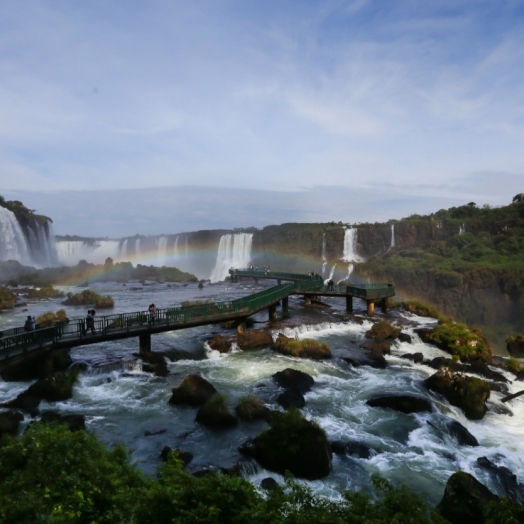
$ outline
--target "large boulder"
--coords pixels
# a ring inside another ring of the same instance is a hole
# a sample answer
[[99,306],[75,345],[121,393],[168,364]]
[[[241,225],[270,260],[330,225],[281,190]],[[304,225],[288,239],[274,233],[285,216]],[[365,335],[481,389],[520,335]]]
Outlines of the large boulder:
[[372,325],[372,328],[365,333],[365,338],[376,339],[394,339],[398,338],[401,332],[401,329],[395,327],[385,321],[380,321]]
[[237,345],[243,350],[255,349],[266,346],[272,346],[273,340],[270,332],[263,330],[250,330],[242,333],[237,333]]
[[238,420],[230,411],[228,406],[226,397],[218,394],[211,397],[204,405],[200,407],[196,415],[195,421],[209,427],[222,427],[222,428],[234,426],[238,424]]
[[506,340],[508,353],[513,357],[520,358],[524,358],[524,335],[517,335],[519,336],[510,337]]
[[383,339],[375,339],[371,342],[365,342],[360,345],[360,348],[368,350],[373,354],[382,355],[391,354],[391,341]]
[[479,420],[483,418],[487,410],[486,402],[490,395],[490,389],[489,384],[485,381],[475,377],[471,377],[458,373],[454,373],[446,368],[442,368],[436,373],[425,380],[424,384],[427,388],[443,395],[451,404],[460,408],[463,410],[467,418],[474,420]]
[[516,475],[506,467],[497,465],[485,456],[477,458],[477,464],[482,468],[488,471],[497,483],[502,487],[504,494],[510,498],[515,502],[522,505],[524,502],[524,485],[518,483]]
[[465,445],[475,447],[479,445],[478,441],[475,436],[470,433],[468,429],[464,427],[461,423],[453,419],[448,422],[447,427],[450,435],[454,437],[460,445]]
[[149,352],[145,353],[142,353],[138,355],[143,362],[142,366],[142,370],[145,372],[153,373],[157,376],[165,377],[169,375],[166,359],[166,354],[159,352]]
[[310,390],[315,383],[315,382],[312,376],[302,371],[290,368],[286,368],[285,370],[275,373],[272,377],[280,386],[287,389],[292,388],[297,390],[304,394]]
[[187,376],[186,376],[179,387],[172,390],[172,395],[169,401],[170,404],[181,405],[198,406],[203,404],[218,392],[213,385],[205,379],[199,375],[192,374]]
[[280,333],[272,345],[272,349],[284,355],[319,360],[331,358],[332,354],[327,344],[311,339],[296,340],[296,339],[287,337]]
[[5,434],[13,435],[17,434],[20,423],[24,418],[22,414],[18,412],[0,412],[0,438]]
[[487,519],[488,505],[493,502],[497,501],[499,498],[471,475],[460,471],[453,474],[448,480],[445,489],[443,497],[437,508],[441,516],[453,524],[481,524],[485,523]]
[[210,348],[221,353],[228,353],[231,349],[231,345],[233,341],[232,337],[220,335],[216,335],[209,340],[208,339],[208,344]]
[[285,409],[297,408],[301,408],[305,406],[305,399],[302,393],[298,389],[294,388],[288,389],[278,396],[277,403]]
[[332,466],[332,456],[331,447],[324,430],[316,424],[305,419],[298,410],[294,409],[284,413],[273,412],[270,418],[270,428],[264,431],[252,441],[251,446],[244,446],[241,450],[250,454],[265,468],[283,474],[288,470],[296,477],[313,480],[325,477],[330,473]]
[[241,398],[235,409],[236,414],[239,419],[244,422],[251,422],[262,419],[267,419],[269,415],[270,411],[261,400],[254,396],[248,395]]
[[370,398],[366,403],[372,407],[380,407],[392,409],[406,414],[422,412],[432,412],[432,405],[430,401],[422,396],[413,395],[407,394],[409,395],[381,395]]

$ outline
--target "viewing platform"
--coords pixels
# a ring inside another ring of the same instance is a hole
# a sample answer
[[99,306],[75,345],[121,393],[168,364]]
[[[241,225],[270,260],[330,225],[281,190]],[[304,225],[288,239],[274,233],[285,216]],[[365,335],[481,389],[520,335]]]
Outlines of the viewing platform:
[[258,270],[232,268],[229,272],[233,282],[237,282],[241,278],[269,279],[278,280],[276,285],[248,296],[233,300],[159,309],[153,318],[148,312],[143,311],[96,317],[94,321],[94,332],[88,332],[85,319],[75,319],[28,332],[19,327],[0,333],[0,372],[3,367],[24,359],[29,355],[41,353],[51,361],[53,351],[73,348],[79,346],[133,337],[138,337],[140,354],[151,352],[151,335],[158,333],[217,323],[232,321],[240,333],[245,329],[245,322],[247,318],[265,309],[268,310],[269,320],[275,318],[277,304],[281,304],[283,309],[287,309],[289,295],[304,295],[305,305],[309,305],[314,298],[320,296],[345,297],[347,311],[353,311],[353,296],[366,301],[368,315],[373,316],[375,302],[379,302],[385,312],[387,308],[387,299],[395,295],[395,287],[390,284],[326,285],[320,276]]

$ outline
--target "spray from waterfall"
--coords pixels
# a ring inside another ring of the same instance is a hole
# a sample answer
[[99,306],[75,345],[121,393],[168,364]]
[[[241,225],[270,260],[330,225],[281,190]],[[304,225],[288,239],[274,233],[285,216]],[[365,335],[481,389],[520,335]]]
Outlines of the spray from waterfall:
[[211,282],[217,282],[225,279],[231,267],[242,268],[248,267],[251,259],[251,249],[253,233],[238,233],[236,234],[230,234],[222,235],[219,243],[216,263],[210,277]]
[[185,239],[185,255],[186,259],[189,258],[189,248],[188,241],[188,237],[186,234]]
[[325,281],[324,283],[326,284],[330,281],[328,280],[332,280],[334,275],[335,269],[337,264],[335,263],[332,268],[330,272],[329,276]]
[[167,248],[168,237],[164,236],[161,236],[157,241],[157,252],[158,250],[159,259],[162,263],[162,265],[167,265],[168,261],[168,257]]
[[339,284],[346,281],[349,282],[350,278],[350,276],[352,273],[354,269],[354,264],[350,263],[349,265],[348,263],[348,273],[346,277],[345,278],[338,281],[337,284]]
[[0,206],[0,237],[3,241],[0,245],[0,260],[4,261],[11,260],[16,260],[22,264],[29,265],[31,261],[29,253],[29,247],[24,234],[13,212],[5,208]]

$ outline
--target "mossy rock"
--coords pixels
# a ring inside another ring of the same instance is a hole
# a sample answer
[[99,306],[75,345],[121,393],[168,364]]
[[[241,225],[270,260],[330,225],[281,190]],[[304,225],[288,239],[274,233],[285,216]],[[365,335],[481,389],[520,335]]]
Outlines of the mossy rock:
[[302,414],[296,408],[286,412],[272,412],[270,419],[270,427],[253,440],[253,451],[255,459],[265,468],[283,474],[287,471],[291,472],[295,477],[311,480],[323,478],[330,473],[332,466],[332,457],[331,446],[323,429],[313,422],[306,420]]
[[401,332],[401,329],[395,327],[385,321],[380,321],[372,325],[372,328],[365,333],[366,338],[375,339],[394,339],[398,338]]
[[289,356],[319,360],[331,358],[331,351],[326,343],[317,341],[312,339],[306,339],[300,340],[289,338],[282,334],[279,334],[271,348],[282,354]]
[[213,385],[205,379],[199,375],[192,374],[187,376],[186,376],[179,387],[172,390],[172,395],[169,401],[169,403],[173,404],[195,406],[201,405],[207,402],[213,395],[217,394],[217,391]]
[[256,397],[249,395],[241,397],[237,406],[235,409],[237,416],[241,421],[247,422],[251,422],[262,419],[267,419],[269,415],[270,411],[261,400]]
[[484,380],[475,377],[471,377],[458,373],[454,373],[446,368],[442,368],[436,373],[424,381],[424,385],[429,389],[441,394],[453,405],[461,408],[464,412],[467,418],[474,420],[479,420],[483,418],[487,410],[486,402],[490,395],[490,388],[489,383]]
[[195,421],[208,427],[223,428],[232,427],[238,424],[238,420],[230,411],[228,406],[227,399],[224,395],[216,394],[209,399],[203,406],[201,406],[196,415]]

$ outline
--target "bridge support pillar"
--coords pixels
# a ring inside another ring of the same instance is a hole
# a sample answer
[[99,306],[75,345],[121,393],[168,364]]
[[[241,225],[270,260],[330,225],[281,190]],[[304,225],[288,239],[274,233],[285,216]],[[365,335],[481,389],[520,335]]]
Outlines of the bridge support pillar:
[[349,312],[353,312],[353,297],[351,296],[346,296],[346,311]]
[[388,298],[383,298],[381,301],[381,309],[383,313],[386,313],[388,308]]
[[282,299],[282,309],[284,310],[288,310],[289,301],[289,297],[287,296]]
[[146,353],[150,353],[151,351],[151,336],[149,333],[139,334],[139,353],[141,354]]
[[367,312],[368,316],[374,316],[375,308],[374,300],[367,300]]
[[307,306],[311,305],[311,295],[304,295],[305,303],[306,307]]
[[245,331],[246,326],[246,322],[244,321],[242,321],[237,324],[237,333],[244,333]]
[[281,283],[281,279],[277,279],[277,284],[280,285]]
[[257,284],[258,286],[259,280],[258,282],[258,278],[254,277],[256,278],[253,280],[255,280],[255,284]]
[[268,317],[270,321],[275,319],[276,317],[276,305],[272,305],[268,307]]
[[43,364],[43,369],[39,370],[43,377],[47,377],[53,374],[54,370],[53,361],[53,351],[48,351],[45,356],[45,357]]

